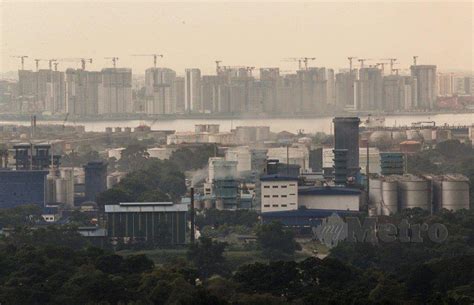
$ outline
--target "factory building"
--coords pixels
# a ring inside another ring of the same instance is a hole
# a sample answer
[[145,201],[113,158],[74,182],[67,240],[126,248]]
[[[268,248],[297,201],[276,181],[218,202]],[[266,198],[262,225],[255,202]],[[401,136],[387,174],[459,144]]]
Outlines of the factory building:
[[294,177],[290,177],[275,175],[269,175],[260,177],[261,187],[261,209],[262,213],[268,212],[296,210],[298,209],[298,179]]
[[177,245],[186,243],[186,230],[187,226],[186,215],[188,208],[187,204],[174,204],[171,202],[144,202],[142,203],[121,203],[118,205],[105,205],[105,210],[107,222],[107,231],[109,239],[119,242],[125,242],[145,241],[157,245]]
[[309,150],[307,146],[299,144],[294,144],[293,146],[287,147],[274,147],[268,148],[267,157],[273,160],[278,160],[280,164],[285,164],[296,165],[300,168],[301,172],[306,172],[309,168]]
[[349,211],[359,211],[360,197],[361,192],[356,189],[352,189],[341,187],[300,187],[298,190],[298,207],[314,210],[326,210]]
[[45,206],[45,195],[47,170],[0,170],[0,208],[10,208],[22,205],[31,204],[36,204],[41,206]]
[[357,117],[337,117],[333,119],[334,127],[334,134],[335,142],[334,149],[338,150],[341,149],[347,149],[347,156],[348,176],[356,176],[360,169],[359,164],[359,129],[360,119]]
[[97,195],[107,190],[107,163],[100,161],[92,161],[84,165],[85,179],[85,201],[91,201],[95,202]]
[[132,73],[131,69],[123,68],[107,68],[101,70],[101,77],[102,79],[98,87],[98,114],[121,114],[130,113],[133,111],[132,96]]

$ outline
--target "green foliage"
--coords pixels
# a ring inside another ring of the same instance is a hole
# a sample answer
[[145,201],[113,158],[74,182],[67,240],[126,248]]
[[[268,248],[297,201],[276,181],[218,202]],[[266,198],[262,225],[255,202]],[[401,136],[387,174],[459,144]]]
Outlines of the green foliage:
[[293,255],[296,250],[300,250],[301,246],[295,241],[293,232],[289,230],[285,230],[282,224],[278,222],[273,222],[268,224],[264,224],[259,227],[257,231],[257,243],[261,249],[263,255],[271,259],[274,259],[283,257],[286,255]]
[[189,245],[187,255],[188,260],[192,262],[196,267],[202,277],[206,278],[214,274],[226,274],[227,272],[225,264],[225,259],[223,255],[225,249],[227,245],[226,243],[215,241],[210,238],[202,237],[195,243]]
[[193,149],[187,148],[181,148],[177,150],[171,155],[170,160],[172,162],[178,166],[179,170],[184,171],[199,169],[205,167],[208,163],[209,157],[215,156],[217,149],[215,145],[202,145],[197,148]]
[[41,213],[42,211],[40,205],[24,205],[16,207],[5,209],[0,209],[0,228],[7,227],[13,227],[31,225],[39,221],[41,217]]
[[255,211],[251,210],[238,210],[234,211],[226,210],[210,209],[206,209],[200,214],[196,215],[196,225],[201,228],[205,226],[213,226],[217,228],[221,225],[225,224],[231,226],[235,226],[239,225],[249,227],[253,227],[258,221],[258,215]]

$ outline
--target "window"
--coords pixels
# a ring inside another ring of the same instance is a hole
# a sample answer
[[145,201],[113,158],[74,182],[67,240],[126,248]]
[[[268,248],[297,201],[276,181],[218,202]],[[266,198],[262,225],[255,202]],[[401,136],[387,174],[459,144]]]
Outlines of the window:
[[270,186],[266,185],[265,184],[264,188],[270,188]]
[[278,185],[274,185],[274,186],[271,187],[273,188],[278,188]]
[[290,205],[296,205],[296,203],[290,203]]
[[281,188],[287,188],[287,185],[282,185]]
[[289,184],[289,186],[297,186],[294,184]]
[[287,204],[282,204],[281,207],[287,207]]
[[295,193],[290,193],[292,194],[288,194],[291,196],[295,196]]
[[264,195],[264,198],[270,198],[270,195]]
[[268,207],[267,208],[271,206],[269,204],[265,204],[264,207]]
[[281,195],[282,198],[287,198],[287,195]]
[[273,204],[272,207],[278,207],[278,204]]
[[278,195],[274,195],[271,197],[275,198],[278,198]]

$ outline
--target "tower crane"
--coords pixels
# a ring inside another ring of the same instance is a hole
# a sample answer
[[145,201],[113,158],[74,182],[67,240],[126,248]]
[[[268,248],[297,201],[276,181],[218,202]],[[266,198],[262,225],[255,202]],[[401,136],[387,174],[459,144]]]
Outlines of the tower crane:
[[418,56],[413,56],[413,65],[416,66],[417,64],[417,60]]
[[163,58],[163,54],[134,54],[131,56],[149,56],[153,57],[154,63],[154,68],[158,67],[157,66],[157,58],[159,57]]
[[220,71],[220,63],[222,62],[221,60],[217,60],[215,61],[216,67],[216,73],[217,75]]
[[312,61],[317,59],[314,57],[304,57],[303,59],[302,57],[305,66],[305,70],[309,69],[308,68],[308,61]]
[[36,64],[36,69],[38,72],[39,68],[39,62],[42,61],[48,61],[49,65],[49,70],[52,70],[53,63],[57,61],[56,59],[34,59],[34,60]]
[[92,63],[93,61],[93,59],[91,58],[60,58],[62,59],[57,59],[57,61],[66,62],[80,62],[81,64],[81,69],[84,70],[86,69],[86,63]]
[[378,63],[376,63],[376,67],[382,66],[381,67],[382,75],[384,72],[384,68],[386,63],[382,62]]
[[57,67],[59,63],[60,62],[55,62],[53,63],[54,65],[54,70],[57,71]]
[[29,57],[25,55],[19,55],[17,56],[12,56],[10,57],[16,58],[20,58],[21,64],[21,69],[24,70],[24,59]]
[[302,68],[301,64],[303,60],[302,58],[287,58],[283,59],[283,61],[287,61],[287,62],[289,61],[294,62],[298,62],[298,70],[301,70]]
[[248,70],[249,75],[248,76],[252,77],[252,72],[255,68],[256,67],[252,67],[248,66],[249,67],[246,67],[247,72]]
[[364,68],[364,62],[369,60],[373,60],[370,58],[361,58],[357,60],[360,62],[360,68]]
[[390,62],[390,69],[392,75],[394,69],[393,68],[394,64],[397,60],[397,58],[385,58],[381,60],[389,60]]
[[350,68],[349,72],[352,73],[353,59],[357,59],[357,57],[351,56],[346,58],[349,60],[349,64]]
[[106,57],[103,59],[111,59],[111,60],[113,64],[113,68],[116,68],[116,64],[119,59],[118,57]]

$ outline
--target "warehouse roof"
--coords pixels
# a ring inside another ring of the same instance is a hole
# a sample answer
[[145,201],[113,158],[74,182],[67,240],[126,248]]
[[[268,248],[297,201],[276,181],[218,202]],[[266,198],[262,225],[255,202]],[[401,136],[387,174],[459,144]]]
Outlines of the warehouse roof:
[[188,210],[188,204],[182,203],[178,204],[174,204],[170,202],[146,202],[142,203],[121,203],[118,205],[105,205],[105,213],[114,213],[135,212],[184,212]]
[[298,195],[302,196],[309,195],[360,195],[360,191],[356,189],[340,187],[304,187],[298,189]]

